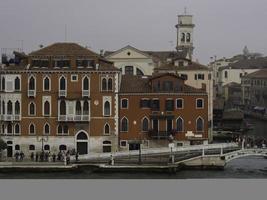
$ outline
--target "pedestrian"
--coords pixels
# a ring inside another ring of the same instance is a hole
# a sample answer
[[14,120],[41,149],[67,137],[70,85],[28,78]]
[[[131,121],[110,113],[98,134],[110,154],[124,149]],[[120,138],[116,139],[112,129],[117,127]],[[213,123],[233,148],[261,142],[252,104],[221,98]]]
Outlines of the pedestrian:
[[66,164],[69,165],[70,163],[70,154],[67,154],[66,159]]
[[75,155],[76,161],[77,163],[79,160],[79,152],[77,151]]
[[20,159],[22,162],[24,158],[24,154],[21,150],[20,155]]
[[57,161],[56,160],[56,156],[54,152],[52,156],[53,162]]
[[34,153],[32,152],[30,156],[32,162],[33,160],[34,162]]
[[19,157],[19,153],[17,151],[14,156],[15,156],[16,163],[18,161]]
[[35,159],[36,162],[38,162],[39,156],[38,152],[36,152]]
[[44,157],[46,159],[44,159],[47,163],[48,159],[48,152],[45,152]]

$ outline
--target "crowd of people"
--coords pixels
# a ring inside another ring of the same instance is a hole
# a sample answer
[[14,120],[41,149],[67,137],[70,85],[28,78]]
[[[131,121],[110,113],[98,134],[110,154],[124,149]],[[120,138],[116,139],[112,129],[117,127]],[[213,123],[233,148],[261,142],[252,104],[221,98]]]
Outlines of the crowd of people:
[[[49,151],[43,151],[41,152],[32,152],[30,155],[30,160],[33,162],[63,162],[67,165],[70,164],[70,155],[71,157],[70,151],[60,151],[56,154],[54,153],[50,154],[52,153]],[[23,161],[25,156],[26,155],[22,152],[24,151],[16,151],[14,155],[16,161]],[[75,158],[77,162],[79,159],[79,152],[75,152]]]

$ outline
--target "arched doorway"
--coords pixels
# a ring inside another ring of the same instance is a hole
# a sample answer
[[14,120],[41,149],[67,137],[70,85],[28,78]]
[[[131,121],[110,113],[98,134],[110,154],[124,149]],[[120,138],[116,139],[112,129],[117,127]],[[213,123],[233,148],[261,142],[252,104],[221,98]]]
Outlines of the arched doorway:
[[88,148],[89,150],[88,141],[88,134],[84,131],[79,131],[76,135],[76,151],[79,152],[80,155],[88,154]]

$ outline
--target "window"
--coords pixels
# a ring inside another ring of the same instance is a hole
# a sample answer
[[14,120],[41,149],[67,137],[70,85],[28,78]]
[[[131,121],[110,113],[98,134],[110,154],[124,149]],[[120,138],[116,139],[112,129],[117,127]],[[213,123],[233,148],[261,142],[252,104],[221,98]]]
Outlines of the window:
[[35,105],[32,101],[29,105],[29,115],[34,116],[36,114],[35,111]]
[[113,83],[112,78],[109,78],[108,81],[108,90],[111,91],[112,91],[112,87],[113,89],[112,85],[113,85],[112,81]]
[[145,117],[144,119],[143,117],[142,124],[142,132],[148,132],[149,128],[149,120]]
[[57,131],[58,135],[61,135],[63,133],[63,129],[62,125],[58,125],[58,127]]
[[160,109],[160,103],[158,99],[153,99],[152,101],[152,105],[151,106],[153,111],[159,111]]
[[91,67],[95,66],[95,61],[93,60],[89,60],[77,59],[76,61],[76,65],[78,68],[83,67]]
[[63,101],[60,101],[60,115],[66,115],[66,104],[65,100],[61,100]]
[[144,76],[144,73],[138,68],[136,68],[136,75],[139,76]]
[[101,89],[102,87],[102,91],[106,91],[107,89],[107,82],[106,78],[102,78],[102,82],[101,87],[102,85]]
[[183,103],[183,99],[179,98],[181,99],[176,99],[176,108],[179,109],[183,109],[183,105],[184,107]]
[[181,42],[185,42],[185,33],[181,33]]
[[187,33],[186,37],[186,41],[189,42],[190,42],[191,38],[191,37],[190,33]]
[[107,100],[104,104],[104,116],[110,116],[111,115],[110,102],[108,101]]
[[104,134],[106,135],[110,135],[110,128],[109,124],[105,124],[104,129]]
[[84,101],[83,110],[83,115],[89,115],[89,105],[88,101]]
[[121,102],[121,108],[126,109],[128,108],[128,99],[122,99]]
[[11,123],[10,122],[7,126],[7,134],[11,135],[13,132]]
[[14,131],[16,135],[19,135],[20,133],[20,125],[18,124],[16,124],[14,130],[16,131]]
[[121,121],[121,131],[124,132],[128,132],[128,119],[124,117],[123,117]]
[[198,74],[198,80],[204,80],[205,78],[204,74]]
[[46,91],[50,91],[50,78],[49,77],[45,77],[43,80],[43,90]]
[[239,75],[240,79],[243,75],[241,72]]
[[181,76],[184,80],[188,80],[188,75],[186,74],[181,74]]
[[133,70],[134,70],[133,66],[125,66],[125,74],[128,75],[133,75]]
[[63,134],[66,134],[67,135],[69,131],[68,127],[69,126],[65,125],[63,127]]
[[5,103],[6,102],[2,101],[2,114],[5,114]]
[[29,145],[29,149],[30,151],[34,151],[35,149],[35,145]]
[[66,60],[61,59],[63,60],[54,60],[53,63],[54,67],[64,68],[62,67],[66,68],[69,68],[70,66],[70,60],[64,59]]
[[211,79],[212,76],[210,72],[208,75],[208,80],[212,80]]
[[166,130],[167,132],[171,132],[173,128],[172,127],[172,119],[167,119],[166,122]]
[[127,145],[127,141],[123,140],[120,141],[120,146],[122,147],[126,147]]
[[20,105],[19,101],[16,101],[15,104],[15,115],[20,115]]
[[179,68],[180,67],[184,66],[184,62],[183,61],[179,61],[178,64]]
[[73,82],[77,82],[78,80],[78,75],[71,75],[71,81]]
[[8,115],[12,115],[12,109],[13,105],[12,107],[12,102],[9,100],[7,104],[7,113]]
[[16,77],[15,80],[15,91],[20,91],[20,81],[19,77]]
[[103,153],[111,152],[111,142],[109,141],[103,141]]
[[68,133],[68,126],[66,125],[62,126],[64,125],[58,125],[58,127],[57,131],[58,135],[64,135],[62,134],[67,135]]
[[153,119],[152,121],[152,125],[153,131],[154,131],[158,132],[159,128],[159,123],[158,119]]
[[228,78],[228,72],[226,70],[224,73],[224,77],[227,78]]
[[203,99],[197,99],[196,102],[196,108],[201,109],[199,108],[204,108],[203,100],[204,101]]
[[163,90],[166,91],[172,91],[173,89],[173,82],[171,81],[164,81],[163,84]]
[[76,103],[76,115],[81,115],[82,114],[81,111],[81,103],[82,102],[78,101]]
[[141,99],[140,102],[140,107],[143,108],[150,108],[150,100],[148,99]]
[[34,124],[30,124],[29,129],[29,133],[30,135],[34,135],[35,133],[35,125]]
[[50,103],[47,101],[45,101],[44,106],[44,116],[49,116],[50,114]]
[[60,145],[59,148],[60,151],[66,151],[67,148],[66,145]]
[[20,145],[15,145],[15,150],[18,151],[20,150]]
[[60,90],[64,90],[62,91],[66,90],[66,81],[65,77],[61,77],[60,80]]
[[176,128],[177,132],[183,132],[184,128],[184,122],[182,118],[180,117],[178,117],[176,121]]
[[46,145],[48,144],[44,145],[44,149],[45,151],[49,151],[50,149],[50,145]]
[[174,101],[169,99],[165,101],[165,107],[166,111],[173,111],[174,109]]
[[199,117],[196,122],[197,132],[203,132],[204,130],[204,120],[200,117]]
[[3,77],[2,80],[2,89],[4,92],[5,88],[5,77]]
[[44,129],[44,135],[49,135],[50,133],[50,128],[49,124],[45,124]]
[[89,80],[87,76],[85,78],[84,76],[83,83],[83,90],[84,90],[88,91],[89,89]]
[[32,75],[29,80],[29,90],[35,90],[35,79]]

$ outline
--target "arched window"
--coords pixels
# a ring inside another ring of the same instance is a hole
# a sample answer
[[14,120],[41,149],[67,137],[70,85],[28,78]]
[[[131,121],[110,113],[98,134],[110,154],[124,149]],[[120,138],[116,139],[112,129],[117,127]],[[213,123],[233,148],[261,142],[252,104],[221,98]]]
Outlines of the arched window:
[[112,81],[113,83],[112,78],[109,78],[108,81],[108,90],[111,91],[112,91],[113,85]]
[[140,76],[144,76],[144,73],[138,68],[136,68],[136,75]]
[[83,115],[89,115],[89,105],[88,101],[84,101],[83,108]]
[[197,132],[203,132],[204,130],[204,120],[200,117],[199,117],[196,122]]
[[60,79],[60,90],[66,90],[66,81],[65,77],[62,76]]
[[45,135],[49,135],[50,133],[50,128],[49,124],[45,124],[44,129],[44,133]]
[[147,117],[143,118],[142,123],[142,132],[147,132],[149,129],[149,122],[147,118],[145,118]]
[[19,115],[20,113],[20,105],[19,101],[16,101],[15,104],[15,115]]
[[10,114],[8,115],[12,114],[12,102],[9,100],[7,104],[7,114]]
[[86,134],[87,133],[81,132],[77,135],[77,140],[87,140],[88,138]]
[[181,42],[185,42],[185,33],[181,33]]
[[176,128],[177,132],[183,132],[184,128],[184,122],[182,118],[180,116],[178,119],[177,117],[176,124]]
[[20,90],[20,81],[19,77],[16,77],[15,80],[15,90],[18,91]]
[[50,114],[50,103],[47,101],[45,101],[44,106],[44,114],[45,116],[49,116]]
[[29,133],[30,135],[34,135],[35,133],[35,125],[34,124],[30,124],[29,129]]
[[65,100],[61,100],[63,101],[60,101],[60,115],[66,115],[66,104]]
[[63,132],[64,134],[68,134],[68,130],[69,132],[68,128],[68,127],[69,126],[65,125],[63,127]]
[[15,134],[18,135],[20,134],[20,125],[18,124],[16,124],[14,130]]
[[66,151],[67,147],[66,149],[66,145],[60,145],[59,148],[60,151]]
[[110,106],[110,102],[108,101],[107,100],[104,104],[104,116],[110,116],[111,114]]
[[32,101],[29,105],[29,115],[35,115],[35,105]]
[[10,122],[7,126],[7,134],[12,134],[13,130],[12,132],[12,126]]
[[20,150],[20,145],[15,145],[15,150],[18,151]]
[[110,128],[109,124],[105,124],[104,129],[104,133],[105,135],[109,135],[110,133]]
[[128,119],[124,117],[123,119],[122,117],[121,124],[121,131],[124,132],[128,132]]
[[57,131],[59,135],[63,133],[63,129],[62,125],[58,125],[58,127]]
[[32,75],[29,80],[29,90],[35,90],[35,79]]
[[2,113],[4,116],[5,112],[5,103],[6,102],[2,101]]
[[224,73],[224,77],[227,78],[228,78],[228,71],[225,71]]
[[50,149],[50,145],[46,144],[45,146],[44,144],[44,149],[45,151],[49,151]]
[[106,78],[103,78],[102,81],[102,91],[106,91],[107,89],[107,82]]
[[34,151],[35,149],[35,145],[29,145],[29,149],[30,151]]
[[43,81],[43,85],[44,89],[43,87],[44,91],[50,91],[50,81],[49,77],[45,77]]
[[192,34],[188,33],[186,35],[186,41],[189,42],[191,41],[191,35]]
[[76,115],[81,115],[81,103],[82,102],[78,101],[76,103]]
[[2,89],[4,92],[5,88],[5,77],[3,77],[2,80]]
[[83,90],[89,90],[89,80],[87,76],[83,79]]

